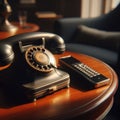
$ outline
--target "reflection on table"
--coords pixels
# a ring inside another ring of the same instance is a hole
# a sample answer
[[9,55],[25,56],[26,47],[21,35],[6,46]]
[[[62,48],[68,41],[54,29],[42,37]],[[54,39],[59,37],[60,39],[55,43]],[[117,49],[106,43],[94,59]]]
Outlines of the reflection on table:
[[14,36],[14,35],[28,32],[34,32],[40,30],[40,27],[37,25],[33,23],[27,23],[26,26],[22,27],[20,26],[19,22],[13,22],[12,24],[18,27],[18,29],[17,30],[12,32],[4,31],[0,31],[0,40],[3,39],[8,38],[6,37]]

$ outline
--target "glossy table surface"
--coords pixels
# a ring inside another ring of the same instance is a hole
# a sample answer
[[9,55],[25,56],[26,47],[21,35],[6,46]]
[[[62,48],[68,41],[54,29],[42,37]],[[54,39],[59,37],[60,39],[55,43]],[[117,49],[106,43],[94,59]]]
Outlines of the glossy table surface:
[[[78,84],[76,79],[71,79],[72,83],[71,83],[69,88],[66,88],[58,91],[52,94],[39,99],[36,100],[38,101],[30,102],[20,101],[15,98],[14,99],[11,95],[5,96],[5,95],[1,85],[0,90],[0,120],[60,120],[65,119],[65,120],[69,119],[73,119],[73,118],[77,120],[77,118],[81,119],[90,120],[94,119],[99,118],[104,114],[109,111],[112,106],[113,102],[114,95],[117,89],[118,85],[118,79],[116,74],[113,69],[106,64],[99,60],[89,56],[83,54],[79,54],[72,52],[66,52],[64,53],[59,55],[55,55],[56,60],[58,65],[59,63],[58,61],[60,57],[64,56],[71,55],[75,57],[84,63],[88,65],[104,75],[109,78],[110,78],[110,82],[108,85],[95,89],[87,89],[86,85],[82,85]],[[2,67],[1,70],[3,69]]]
[[6,37],[14,36],[14,35],[28,32],[34,32],[39,30],[41,28],[39,26],[33,23],[27,23],[25,27],[21,27],[19,23],[20,22],[13,22],[12,24],[17,27],[19,28],[15,31],[10,32],[6,31],[0,31],[0,40],[3,39],[8,38]]

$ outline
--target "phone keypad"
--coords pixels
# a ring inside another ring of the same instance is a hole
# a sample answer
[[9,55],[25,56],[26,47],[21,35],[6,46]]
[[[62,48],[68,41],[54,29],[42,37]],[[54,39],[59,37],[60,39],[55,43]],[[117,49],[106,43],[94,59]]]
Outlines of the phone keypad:
[[83,78],[81,79],[83,79],[87,82],[90,83],[91,86],[95,88],[97,88],[108,84],[110,80],[110,79],[105,76],[102,74],[98,72],[92,68],[85,64],[75,58],[71,56],[66,56],[68,57],[64,57],[60,59],[60,65],[62,65],[64,69],[64,66],[66,70],[72,75],[73,72],[78,74],[75,75]]
[[87,75],[87,76],[91,78],[96,76],[101,74],[97,72],[88,66],[82,63],[76,63],[78,64],[73,64],[72,63],[73,67],[77,68],[78,71],[82,72]]

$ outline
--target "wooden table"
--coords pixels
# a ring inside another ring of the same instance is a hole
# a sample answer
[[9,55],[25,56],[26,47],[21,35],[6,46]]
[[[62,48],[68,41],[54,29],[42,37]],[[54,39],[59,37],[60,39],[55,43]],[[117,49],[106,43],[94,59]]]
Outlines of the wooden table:
[[[109,111],[111,108],[114,101],[113,102],[114,95],[117,89],[118,85],[118,79],[116,74],[112,68],[103,62],[99,60],[89,56],[83,54],[79,54],[72,52],[66,52],[63,54],[59,55],[55,55],[58,64],[58,59],[62,56],[71,55],[75,57],[104,75],[110,78],[110,83],[106,86],[95,89],[88,90],[79,86],[76,79],[72,79],[71,81],[73,81],[74,85],[70,83],[70,88],[66,88],[58,91],[52,94],[39,99],[37,101],[33,102],[26,102],[21,103],[14,100],[16,99],[13,98],[8,98],[4,96],[2,89],[2,87],[0,87],[0,120],[64,120],[72,119],[77,120],[78,118],[81,120],[92,120],[97,118],[100,119],[104,117]],[[86,85],[81,85],[84,86]]]
[[27,22],[26,27],[21,27],[19,23],[20,22],[13,22],[12,24],[16,26],[17,27],[19,28],[17,30],[12,32],[4,31],[0,31],[0,40],[3,39],[8,38],[6,37],[14,36],[14,35],[28,32],[34,32],[39,30],[41,28],[37,25],[32,23],[28,23]]

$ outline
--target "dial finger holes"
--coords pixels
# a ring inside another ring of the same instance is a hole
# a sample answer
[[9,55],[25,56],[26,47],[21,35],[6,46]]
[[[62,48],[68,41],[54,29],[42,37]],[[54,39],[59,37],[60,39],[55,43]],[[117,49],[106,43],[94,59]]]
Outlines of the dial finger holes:
[[25,57],[28,64],[33,68],[39,71],[44,72],[48,72],[52,70],[52,66],[50,65],[50,61],[49,57],[46,52],[45,49],[40,46],[33,46],[29,48],[28,48],[25,54]]

